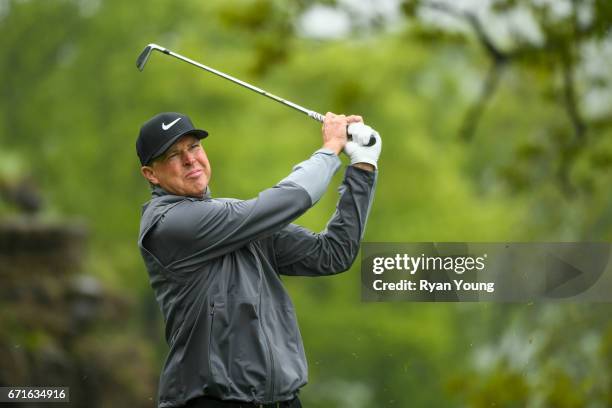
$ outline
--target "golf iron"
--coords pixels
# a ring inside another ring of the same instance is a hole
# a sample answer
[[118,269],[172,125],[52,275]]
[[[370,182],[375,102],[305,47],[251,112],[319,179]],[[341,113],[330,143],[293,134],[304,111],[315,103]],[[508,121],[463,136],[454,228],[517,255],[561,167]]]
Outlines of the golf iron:
[[[305,108],[299,105],[281,98],[266,91],[222,72],[181,55],[156,44],[151,43],[147,45],[138,57],[136,63],[137,68],[142,71],[153,51],[158,51],[164,54],[169,55],[183,61],[244,87],[259,94],[274,100],[286,106],[288,106],[320,122],[324,122],[324,116],[317,112]],[[367,127],[362,124],[352,123],[347,128],[347,134],[353,135]],[[374,135],[370,135],[368,146],[374,145],[376,141]]]

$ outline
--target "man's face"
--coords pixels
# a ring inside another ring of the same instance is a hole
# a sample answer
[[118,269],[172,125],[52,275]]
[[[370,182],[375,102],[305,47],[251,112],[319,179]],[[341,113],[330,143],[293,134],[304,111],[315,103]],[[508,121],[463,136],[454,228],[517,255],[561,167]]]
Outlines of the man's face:
[[187,135],[182,137],[167,150],[164,154],[153,161],[150,166],[143,166],[141,169],[142,175],[152,183],[158,185],[168,192],[177,195],[196,197],[202,197],[205,190],[209,182],[211,174],[211,167],[205,152],[200,143],[199,139],[191,135]]

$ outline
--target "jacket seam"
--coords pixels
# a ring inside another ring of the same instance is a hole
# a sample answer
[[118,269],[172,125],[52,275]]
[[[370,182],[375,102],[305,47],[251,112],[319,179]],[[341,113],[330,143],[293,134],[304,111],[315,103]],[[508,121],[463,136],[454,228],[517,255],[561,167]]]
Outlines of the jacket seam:
[[[174,261],[167,265],[168,270],[174,268],[174,265],[185,261],[189,259],[199,255],[204,251],[210,251],[215,249],[222,245],[225,241],[225,239],[217,242],[211,246],[205,249],[202,249],[195,253]],[[289,181],[287,182],[283,182],[283,184],[290,184],[298,189],[303,192],[308,201],[308,205],[306,209],[310,208],[312,205],[312,201],[309,194],[304,188],[293,182]],[[245,221],[234,229],[232,232],[239,230],[246,221],[246,218]],[[252,242],[256,241],[262,238],[262,236],[253,238]],[[263,236],[271,234],[277,231],[271,231]],[[279,230],[283,228],[279,228]]]

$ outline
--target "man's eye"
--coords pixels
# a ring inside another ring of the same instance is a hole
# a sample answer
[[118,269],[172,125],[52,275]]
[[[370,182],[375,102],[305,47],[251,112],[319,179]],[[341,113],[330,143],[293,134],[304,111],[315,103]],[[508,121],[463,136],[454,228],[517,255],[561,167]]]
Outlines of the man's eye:
[[169,155],[168,156],[167,158],[169,159],[173,159],[171,158],[177,157],[177,153],[173,153]]
[[200,144],[198,143],[195,144],[191,146],[192,149],[200,147]]

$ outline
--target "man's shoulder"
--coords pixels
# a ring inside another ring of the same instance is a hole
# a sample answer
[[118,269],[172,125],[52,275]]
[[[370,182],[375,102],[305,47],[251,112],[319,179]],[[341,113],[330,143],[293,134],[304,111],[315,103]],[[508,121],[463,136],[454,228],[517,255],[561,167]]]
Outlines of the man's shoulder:
[[172,195],[165,195],[158,197],[154,197],[143,205],[142,208],[140,228],[141,233],[148,229],[153,225],[172,208],[190,199],[187,197]]
[[147,215],[157,213],[161,211],[166,211],[170,208],[177,205],[189,200],[189,197],[172,195],[166,195],[158,197],[154,197],[149,201],[144,204],[142,208],[142,218],[145,218]]
[[230,198],[208,198],[201,199],[185,196],[165,195],[160,197],[155,197],[143,206],[141,222],[141,229],[145,228],[160,221],[164,221],[164,224],[177,224],[179,225],[192,223],[194,217],[200,219],[209,215],[215,214],[227,204],[241,201],[241,200]]

